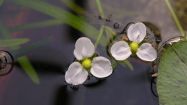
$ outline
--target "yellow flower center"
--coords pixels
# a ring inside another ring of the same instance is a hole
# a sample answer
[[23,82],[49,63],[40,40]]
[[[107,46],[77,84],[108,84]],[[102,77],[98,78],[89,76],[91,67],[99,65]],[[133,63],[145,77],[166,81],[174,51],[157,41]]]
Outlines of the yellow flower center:
[[134,53],[136,53],[139,47],[139,44],[136,42],[131,42],[130,45],[131,51]]
[[83,68],[87,69],[87,70],[91,68],[92,64],[92,63],[91,59],[87,58],[83,60],[82,63]]

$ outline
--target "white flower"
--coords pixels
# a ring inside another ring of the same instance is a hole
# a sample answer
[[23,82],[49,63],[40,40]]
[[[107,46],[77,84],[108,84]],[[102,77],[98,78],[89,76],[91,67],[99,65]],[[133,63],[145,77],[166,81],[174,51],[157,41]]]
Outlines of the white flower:
[[127,59],[131,54],[135,54],[141,59],[145,61],[154,61],[157,57],[157,53],[155,49],[154,49],[150,43],[145,43],[141,44],[141,43],[144,39],[146,35],[146,27],[143,23],[140,22],[130,25],[127,31],[127,34],[128,38],[131,42],[128,44],[127,42],[123,41],[119,41],[114,43],[111,47],[110,52],[113,57],[117,60],[122,61]]
[[112,74],[113,70],[112,69],[111,63],[107,58],[100,56],[92,58],[95,52],[95,48],[93,44],[90,39],[86,38],[87,37],[82,37],[77,40],[75,44],[74,55],[78,61],[73,62],[69,67],[65,74],[65,79],[67,83],[74,85],[78,85],[83,84],[87,79],[89,71],[93,76],[94,76],[98,78],[103,78],[107,77]]

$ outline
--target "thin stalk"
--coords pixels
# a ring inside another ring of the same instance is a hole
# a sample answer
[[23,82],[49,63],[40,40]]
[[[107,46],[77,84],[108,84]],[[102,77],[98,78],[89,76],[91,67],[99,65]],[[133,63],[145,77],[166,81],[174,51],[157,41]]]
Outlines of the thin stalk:
[[65,4],[66,4],[66,6],[73,10],[75,12],[82,15],[87,11],[83,10],[85,9],[81,7],[71,0],[59,0],[62,2]]
[[104,13],[100,0],[96,0],[96,5],[99,12],[99,14],[103,19],[105,17]]
[[186,35],[184,30],[175,12],[170,2],[170,0],[165,0],[165,2],[171,14],[173,19],[175,22],[175,23],[181,34],[183,36],[186,38]]
[[101,26],[100,30],[95,43],[95,48],[97,48],[97,46],[98,46],[101,39],[104,33],[104,31],[105,27],[103,26]]

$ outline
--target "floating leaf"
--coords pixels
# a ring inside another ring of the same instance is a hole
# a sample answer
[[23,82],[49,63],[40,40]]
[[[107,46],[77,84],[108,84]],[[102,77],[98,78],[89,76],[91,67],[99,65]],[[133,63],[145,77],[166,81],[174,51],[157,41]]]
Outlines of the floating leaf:
[[164,50],[163,54],[161,57],[159,65],[158,75],[157,86],[159,97],[160,105],[186,105],[187,103],[187,41],[183,41],[185,42],[180,42],[171,46]]
[[4,39],[0,40],[0,47],[13,47],[18,46],[25,43],[29,41],[30,40],[26,38],[23,38],[19,39]]

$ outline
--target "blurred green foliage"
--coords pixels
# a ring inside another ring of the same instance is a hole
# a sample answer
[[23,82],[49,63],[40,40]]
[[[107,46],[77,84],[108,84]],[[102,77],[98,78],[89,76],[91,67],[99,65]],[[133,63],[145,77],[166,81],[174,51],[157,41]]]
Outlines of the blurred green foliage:
[[174,1],[170,3],[172,3],[174,8],[177,12],[176,13],[179,18],[180,21],[182,25],[185,30],[187,29],[187,7],[186,3],[187,5],[187,0],[172,0]]
[[19,39],[0,39],[0,47],[2,48],[6,48],[11,47],[12,48],[26,43],[30,40],[26,38],[21,38]]
[[50,16],[56,19],[57,19],[61,20],[61,24],[63,21],[63,23],[68,25],[83,33],[89,37],[95,40],[98,34],[98,30],[97,29],[86,22],[85,21],[84,19],[69,12],[64,10],[64,9],[58,7],[50,4],[46,2],[42,1],[35,0],[31,1],[21,0],[14,0],[13,2],[19,5],[26,6],[24,7],[30,8],[42,13]]
[[3,5],[4,1],[5,0],[0,0],[0,6]]

